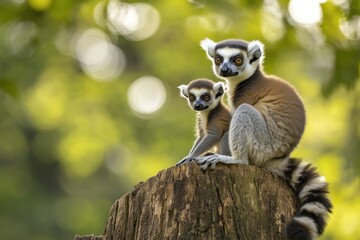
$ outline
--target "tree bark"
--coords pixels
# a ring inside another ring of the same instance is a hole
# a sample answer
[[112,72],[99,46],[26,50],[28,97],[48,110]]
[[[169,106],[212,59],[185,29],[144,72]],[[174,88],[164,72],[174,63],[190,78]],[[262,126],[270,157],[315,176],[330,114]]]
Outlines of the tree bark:
[[90,235],[82,236],[76,235],[74,238],[74,240],[103,240],[103,236],[98,236]]
[[285,239],[284,234],[285,227],[295,213],[298,204],[296,196],[286,182],[267,171],[248,165],[226,165],[218,164],[215,170],[202,171],[196,164],[188,164],[178,167],[172,167],[160,172],[143,183],[138,184],[133,190],[116,201],[112,206],[103,239],[122,239],[126,240],[135,239],[229,239],[259,240]]

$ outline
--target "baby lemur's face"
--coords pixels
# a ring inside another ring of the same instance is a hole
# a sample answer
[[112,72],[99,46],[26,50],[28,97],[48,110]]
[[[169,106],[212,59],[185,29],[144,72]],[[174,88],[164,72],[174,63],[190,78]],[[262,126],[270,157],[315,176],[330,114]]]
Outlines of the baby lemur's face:
[[190,107],[194,110],[196,111],[200,111],[208,109],[212,109],[216,106],[218,101],[216,101],[215,95],[213,91],[213,90],[202,88],[193,88],[189,90],[188,102]]
[[179,86],[181,96],[187,99],[189,105],[193,110],[198,111],[212,110],[218,105],[224,92],[223,83],[213,83],[212,81],[204,79],[199,79],[191,82],[187,85],[183,85]]

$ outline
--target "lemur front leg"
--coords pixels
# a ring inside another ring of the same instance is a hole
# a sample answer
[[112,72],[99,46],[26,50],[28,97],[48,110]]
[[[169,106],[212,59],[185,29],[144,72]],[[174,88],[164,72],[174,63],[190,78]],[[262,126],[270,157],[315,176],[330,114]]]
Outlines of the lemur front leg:
[[215,144],[219,142],[219,137],[221,134],[217,132],[209,132],[206,136],[200,139],[199,142],[198,141],[198,139],[195,144],[196,144],[198,142],[199,143],[196,146],[194,145],[193,149],[190,151],[189,155],[184,158],[181,160],[176,164],[177,166],[186,163],[191,162],[196,160],[196,158],[207,151],[208,151],[215,146]]
[[224,162],[225,160],[227,164],[234,163],[234,164],[238,163],[236,160],[236,162],[232,160],[231,156],[231,152],[229,144],[229,132],[228,132],[224,134],[220,142],[220,154],[212,154],[206,155],[204,156],[204,160],[203,162],[199,159],[196,160],[198,164],[199,164],[203,165],[200,167],[205,170],[209,165],[210,164],[211,164],[211,168],[214,168],[216,164],[216,159],[218,159],[220,155],[223,159]]
[[231,156],[226,156],[221,154],[217,154],[198,158],[197,162],[203,170],[209,167],[214,168],[218,162],[226,164],[244,164],[261,165],[272,158],[272,151],[271,138],[268,132],[265,120],[259,111],[249,104],[241,104],[236,110],[231,120],[229,132],[229,144],[231,152]]
[[203,136],[199,136],[195,141],[188,155],[179,161],[176,165],[177,166],[178,166],[185,163],[191,162],[195,160],[195,158],[192,158],[190,157],[194,151],[198,146],[203,139],[204,138]]
[[204,137],[202,136],[201,136],[197,138],[192,147],[189,153],[189,155],[191,155],[200,143]]

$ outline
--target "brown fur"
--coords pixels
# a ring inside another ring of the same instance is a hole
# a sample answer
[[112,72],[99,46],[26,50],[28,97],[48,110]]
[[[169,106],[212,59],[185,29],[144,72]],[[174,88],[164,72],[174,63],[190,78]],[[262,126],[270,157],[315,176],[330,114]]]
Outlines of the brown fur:
[[202,137],[209,133],[208,132],[208,131],[212,131],[214,127],[215,128],[221,132],[221,137],[227,132],[229,131],[229,127],[230,123],[232,117],[228,108],[221,102],[220,102],[217,107],[210,111],[208,113],[206,117],[203,117],[199,112],[197,115],[197,135]]
[[259,68],[258,68],[250,78],[238,84],[235,89],[230,89],[229,96],[229,103],[233,110],[235,109],[244,103],[250,104],[260,112],[266,121],[268,129],[271,135],[277,137],[284,138],[284,143],[288,143],[287,151],[278,154],[278,158],[289,155],[299,142],[305,127],[305,110],[302,101],[294,88],[290,84],[275,76],[265,76]]
[[[229,155],[230,151],[228,144],[228,139],[227,134],[229,130],[230,121],[232,117],[229,110],[223,103],[220,94],[217,98],[212,100],[212,104],[216,104],[215,101],[219,102],[210,110],[204,110],[197,112],[196,127],[196,132],[197,140],[195,141],[199,143],[195,148],[197,152],[198,154],[199,150],[197,149],[205,149],[205,146],[214,146],[213,152]],[[215,98],[217,93],[214,92],[214,82],[210,80],[206,79],[197,79],[192,81],[188,85],[188,90],[189,94],[195,89],[203,89],[207,91]],[[201,139],[201,145],[200,143],[198,139]],[[206,149],[210,151],[210,148]]]
[[212,91],[214,83],[210,80],[206,79],[196,79],[192,81],[188,84],[188,87],[189,91],[193,88],[200,88],[211,89]]

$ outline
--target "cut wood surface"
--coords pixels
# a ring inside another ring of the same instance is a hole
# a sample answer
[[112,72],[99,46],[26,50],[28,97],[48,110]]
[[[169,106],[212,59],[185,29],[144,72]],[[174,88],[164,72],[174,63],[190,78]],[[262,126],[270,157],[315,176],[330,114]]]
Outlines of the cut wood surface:
[[294,193],[284,180],[262,169],[247,165],[226,165],[218,164],[215,170],[202,171],[196,164],[186,164],[179,167],[172,167],[160,172],[146,181],[135,186],[133,190],[116,201],[110,209],[110,215],[104,233],[103,239],[122,239],[126,240],[135,239],[231,239],[258,240],[285,239],[284,232],[285,227],[295,213],[298,204]]

